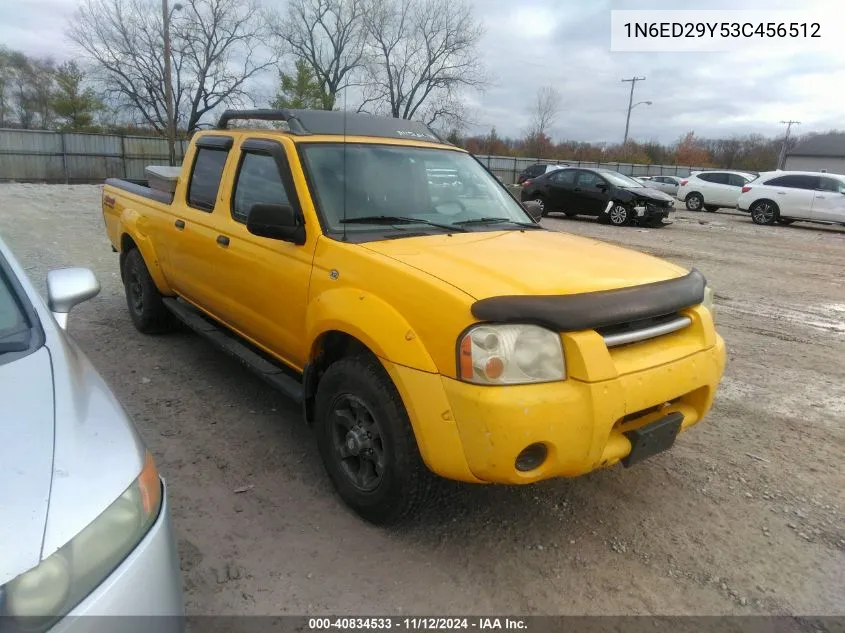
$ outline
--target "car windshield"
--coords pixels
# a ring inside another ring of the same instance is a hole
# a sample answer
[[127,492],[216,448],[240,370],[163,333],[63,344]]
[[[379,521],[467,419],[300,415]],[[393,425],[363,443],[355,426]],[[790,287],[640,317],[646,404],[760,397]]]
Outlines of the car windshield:
[[28,348],[30,339],[30,324],[11,286],[2,269],[0,269],[0,355],[6,352],[21,351]]
[[[365,144],[314,143],[302,144],[304,157],[320,211],[327,230],[337,232],[354,232],[399,229],[408,233],[435,230],[444,231],[451,227],[478,230],[499,230],[531,223],[532,219],[495,178],[469,154],[453,150]],[[402,221],[393,226],[387,219],[401,216]],[[413,226],[415,218],[419,220],[419,226]]]
[[603,171],[599,174],[613,185],[624,188],[643,188],[644,186],[642,183],[620,173],[616,172],[607,172]]

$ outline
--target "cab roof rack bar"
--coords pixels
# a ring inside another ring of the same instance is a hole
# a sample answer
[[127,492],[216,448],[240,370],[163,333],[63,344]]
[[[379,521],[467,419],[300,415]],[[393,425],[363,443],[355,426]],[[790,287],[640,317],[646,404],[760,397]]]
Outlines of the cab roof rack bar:
[[296,135],[310,135],[314,134],[364,136],[425,141],[440,144],[449,144],[427,125],[417,121],[353,112],[295,109],[254,109],[250,110],[225,110],[218,120],[217,129],[225,130],[231,120],[258,120],[287,122],[290,133]]
[[283,122],[287,122],[292,133],[297,134],[309,134],[309,131],[304,128],[297,118],[295,112],[288,109],[264,109],[236,110],[228,109],[223,112],[218,121],[217,129],[227,129],[229,122],[233,120],[259,120]]

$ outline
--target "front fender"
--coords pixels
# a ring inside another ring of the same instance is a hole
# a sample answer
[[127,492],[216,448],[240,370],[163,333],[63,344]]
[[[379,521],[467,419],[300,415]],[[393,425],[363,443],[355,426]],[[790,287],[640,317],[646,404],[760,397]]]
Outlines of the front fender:
[[325,291],[317,296],[309,305],[306,321],[309,342],[317,341],[324,332],[340,331],[356,338],[382,359],[411,368],[431,373],[437,373],[437,368],[419,337],[404,317],[388,303],[369,292],[352,288],[339,288]]
[[[141,253],[150,275],[159,291],[163,295],[170,295],[174,294],[161,268],[154,243],[150,236],[149,219],[132,208],[124,208],[120,216],[121,252],[123,248],[123,236],[128,235],[133,241]],[[122,251],[121,256],[125,256]]]

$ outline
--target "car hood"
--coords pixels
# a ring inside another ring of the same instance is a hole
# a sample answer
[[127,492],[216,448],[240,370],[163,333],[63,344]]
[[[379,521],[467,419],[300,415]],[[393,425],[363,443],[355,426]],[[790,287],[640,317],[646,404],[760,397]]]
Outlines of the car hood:
[[634,286],[679,277],[687,273],[685,269],[649,255],[586,238],[553,231],[502,231],[413,237],[364,244],[366,248],[430,274],[456,287],[476,299],[507,295],[530,295],[573,294]]
[[640,198],[648,200],[653,200],[662,202],[673,201],[674,199],[669,195],[661,191],[647,186],[640,188],[628,188],[625,190]]
[[0,365],[0,401],[4,410],[0,421],[0,497],[3,509],[0,524],[0,585],[4,584],[22,572],[35,566],[40,560],[51,487],[54,446],[54,399],[52,371],[49,350],[43,346],[36,351],[18,360]]

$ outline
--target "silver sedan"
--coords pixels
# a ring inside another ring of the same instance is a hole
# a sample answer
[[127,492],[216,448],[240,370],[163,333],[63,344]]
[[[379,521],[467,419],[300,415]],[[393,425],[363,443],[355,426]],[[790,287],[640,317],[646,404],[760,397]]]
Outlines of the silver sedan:
[[[64,331],[71,307],[96,295],[100,287],[90,270],[77,268],[51,271],[47,277],[48,301],[46,306],[0,239],[0,506],[0,616],[5,630],[89,632],[115,630],[115,622],[105,618],[77,618],[83,615],[156,616],[155,631],[182,631],[184,611],[179,564],[164,482],[129,417],[91,364]],[[120,618],[120,631],[152,630],[145,617]]]

